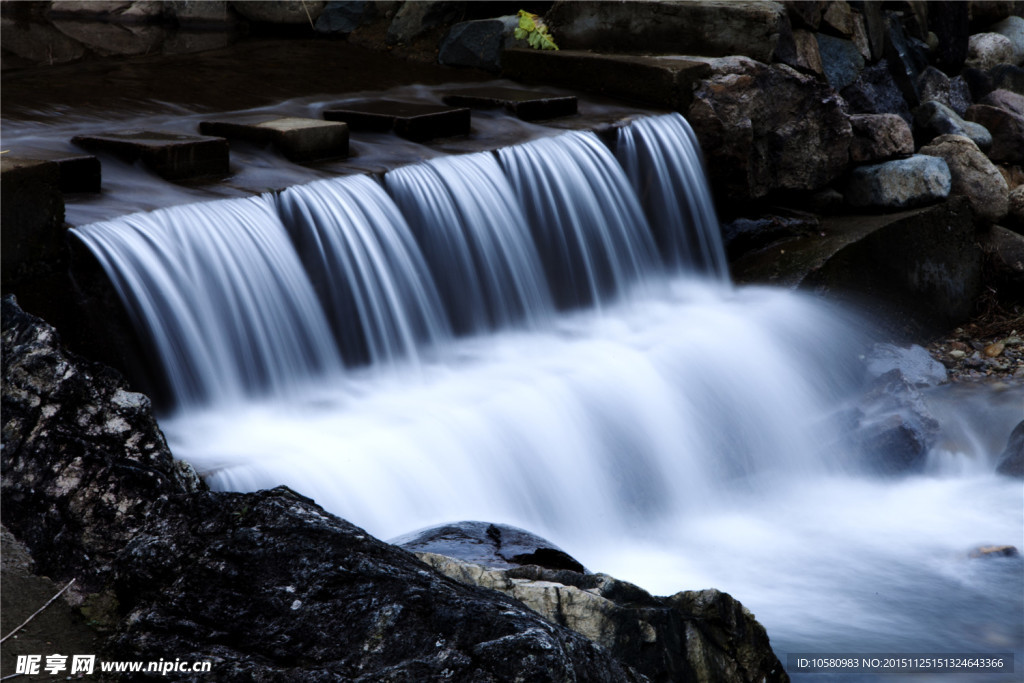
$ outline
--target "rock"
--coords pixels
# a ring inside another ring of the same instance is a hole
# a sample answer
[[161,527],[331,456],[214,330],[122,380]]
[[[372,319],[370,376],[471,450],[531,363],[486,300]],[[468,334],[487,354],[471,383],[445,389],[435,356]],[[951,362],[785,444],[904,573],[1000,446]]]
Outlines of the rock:
[[818,221],[811,218],[773,216],[754,218],[739,218],[722,224],[721,230],[728,258],[734,259],[747,252],[764,248],[776,242],[815,232],[818,228]]
[[952,178],[951,193],[967,197],[972,207],[978,215],[993,223],[997,222],[1006,215],[1008,208],[1008,198],[1009,190],[1003,177],[992,163],[970,139],[959,135],[941,135],[919,150],[920,154],[939,157],[945,160]]
[[937,48],[932,51],[932,57],[937,67],[943,71],[950,73],[957,73],[966,61],[969,36],[969,10],[966,2],[947,1],[930,3],[929,28],[934,31],[938,39]]
[[851,161],[859,163],[880,161],[912,155],[914,150],[914,142],[911,129],[903,119],[894,114],[854,114],[849,117],[853,134],[850,150]]
[[0,503],[6,527],[29,548],[39,570],[62,582],[75,578],[74,591],[117,597],[114,630],[100,655],[106,658],[211,660],[217,681],[436,680],[495,680],[633,682],[647,680],[577,633],[551,623],[518,602],[496,592],[459,584],[430,569],[405,551],[381,542],[285,488],[250,494],[204,492],[193,470],[172,461],[144,396],[127,391],[118,375],[60,350],[54,329],[20,311],[10,297],[3,300],[3,493]]
[[991,106],[978,104],[970,106],[966,114],[966,118],[985,127],[992,135],[992,144],[988,152],[989,158],[997,162],[1012,164],[1024,164],[1024,117],[1007,110]]
[[56,20],[52,25],[58,30],[100,56],[119,56],[151,54],[160,51],[160,47],[168,33],[163,27],[148,25],[136,25],[98,21]]
[[436,569],[462,583],[494,589],[515,598],[541,614],[584,635],[652,680],[721,682],[788,681],[788,677],[769,646],[767,635],[751,614],[729,595],[715,590],[685,591],[666,598],[653,597],[638,587],[602,574],[594,575],[529,567],[498,571],[432,553],[422,553],[417,556]]
[[995,358],[1002,354],[1005,348],[1005,344],[1002,342],[996,342],[986,346],[983,350],[985,355],[990,358]]
[[473,67],[497,73],[501,71],[501,56],[503,49],[513,42],[513,33],[518,24],[517,16],[506,16],[497,18],[463,22],[453,25],[441,44],[438,56],[439,63],[443,65]]
[[1009,38],[998,33],[981,33],[972,35],[969,40],[966,65],[983,70],[987,70],[999,64],[1006,63],[1014,63],[1014,46]]
[[687,117],[697,136],[706,156],[711,184],[722,195],[738,200],[758,198],[779,190],[817,190],[839,177],[848,162],[851,130],[843,102],[831,89],[812,78],[780,64],[770,66],[754,63],[751,73],[716,75],[702,81],[694,92],[694,100]]
[[257,2],[235,1],[230,2],[230,6],[241,15],[252,22],[291,25],[314,25],[324,8],[325,3],[320,1],[292,0],[280,0],[275,2]]
[[969,557],[975,559],[984,558],[1007,557],[1019,557],[1020,553],[1016,547],[1011,545],[999,545],[997,546],[980,546],[970,552]]
[[958,76],[950,80],[949,99],[948,106],[960,116],[963,117],[969,107],[973,102],[970,88],[963,76]]
[[954,111],[961,118],[972,103],[970,88],[962,76],[951,79],[934,67],[929,66],[922,72],[918,82],[921,102],[936,101]]
[[922,144],[926,144],[938,136],[949,134],[968,137],[981,149],[986,150],[990,149],[992,145],[992,136],[986,127],[977,125],[962,119],[952,109],[934,100],[925,103],[918,107],[914,115],[914,129],[917,140]]
[[1024,183],[1013,189],[1009,194],[1008,201],[1008,218],[1011,225],[1018,228],[1024,227]]
[[854,168],[846,187],[845,197],[850,206],[857,208],[888,210],[910,208],[936,202],[948,196],[951,188],[951,174],[945,161],[924,155],[915,155],[905,159],[896,160]]
[[530,90],[496,87],[477,87],[465,88],[443,95],[442,100],[446,105],[484,109],[503,108],[518,118],[529,121],[548,119],[577,114],[578,98],[574,96],[547,95]]
[[260,145],[272,145],[289,160],[298,163],[344,157],[348,156],[349,132],[346,124],[315,119],[291,117],[248,122],[240,120],[230,121],[202,121],[199,127],[201,134],[248,141]]
[[871,45],[864,18],[860,13],[853,14],[853,33],[852,40],[865,61],[870,61],[872,57]]
[[858,75],[864,66],[864,58],[852,41],[839,38],[819,33],[816,37],[821,61],[827,81],[835,90],[841,90],[855,81]]
[[1024,296],[1024,236],[1000,226],[993,226],[990,230],[983,234],[979,241],[985,258],[985,272],[988,285],[1007,300],[1018,300]]
[[799,29],[792,32],[792,41],[786,44],[793,46],[791,51],[780,51],[777,55],[778,60],[802,72],[821,75],[825,73],[820,54],[817,39],[814,34],[807,30]]
[[885,48],[885,58],[894,81],[908,104],[912,108],[916,107],[920,101],[917,89],[917,83],[920,72],[927,64],[927,53],[909,39],[904,32],[903,27],[897,14],[890,13],[888,19]]
[[822,14],[820,27],[824,31],[829,31],[836,35],[847,37],[852,37],[854,30],[854,21],[852,11],[848,2],[842,1],[830,1],[826,6]]
[[323,110],[322,114],[325,119],[344,122],[350,129],[360,131],[394,131],[397,135],[416,141],[423,141],[439,137],[468,134],[470,130],[470,109],[423,103],[410,103],[381,99],[349,102]]
[[459,3],[445,0],[426,0],[414,2],[405,2],[400,6],[388,28],[385,38],[386,44],[390,46],[411,43],[417,38],[431,30],[453,22],[460,15]]
[[459,522],[414,532],[388,541],[413,553],[430,553],[444,556],[491,569],[508,569],[513,567],[533,565],[549,569],[586,573],[585,567],[567,553],[548,541],[530,532],[509,525],[480,522]]
[[926,349],[918,345],[903,347],[892,344],[882,343],[874,346],[866,362],[867,375],[872,379],[877,379],[893,370],[899,370],[903,378],[909,383],[918,387],[934,386],[947,382],[947,372],[943,365],[932,357]]
[[989,28],[990,32],[1002,35],[1010,41],[1012,52],[1012,63],[1018,66],[1024,66],[1024,18],[1017,16],[1010,16],[995,24]]
[[785,10],[780,2],[720,1],[709,0],[691,1],[670,0],[666,2],[641,1],[621,3],[559,2],[544,16],[560,48],[604,52],[681,54],[711,56],[745,55],[763,62],[770,61],[779,41],[780,34],[789,28]]
[[229,146],[227,140],[218,137],[186,135],[159,131],[130,131],[82,135],[72,137],[72,143],[93,152],[108,152],[129,162],[140,161],[158,175],[169,180],[180,180],[227,175],[229,171]]
[[314,27],[317,32],[328,34],[348,34],[356,30],[362,23],[367,9],[365,0],[348,0],[346,1],[330,1],[325,3],[322,11],[316,20]]
[[991,77],[987,72],[971,67],[965,67],[961,73],[970,90],[972,100],[976,102],[995,89]]
[[870,61],[874,62],[883,58],[885,49],[886,19],[881,3],[873,2],[862,2],[859,9],[864,21],[871,53]]
[[919,391],[903,375],[899,369],[893,369],[873,380],[858,406],[853,438],[860,448],[865,461],[872,470],[884,474],[897,474],[922,470],[927,455],[939,432],[939,424],[930,413]]
[[888,113],[897,114],[910,124],[913,119],[909,107],[891,74],[887,63],[884,59],[876,64],[866,67],[852,84],[843,89],[841,93],[852,113],[869,114],[883,114]]
[[17,159],[5,155],[0,160],[0,239],[3,244],[0,263],[4,291],[8,291],[19,282],[28,280],[38,273],[67,265],[64,224],[64,200],[60,190],[60,172],[58,164],[54,161]]
[[51,25],[32,22],[19,22],[5,16],[0,19],[0,40],[4,54],[5,69],[10,63],[9,59],[12,54],[26,65],[50,65],[71,62],[82,58],[88,52],[82,43],[66,35]]
[[1013,429],[1006,447],[999,457],[996,470],[1001,474],[1024,479],[1024,419]]
[[827,4],[827,0],[784,0],[783,4],[785,7],[791,22],[794,27],[816,31],[820,24],[823,12]]
[[1005,89],[1020,94],[1024,95],[1024,68],[1008,64],[1001,64],[992,68],[988,73],[990,87],[986,93],[992,90]]
[[1003,19],[1012,14],[1013,10],[1013,0],[968,0],[967,4],[969,9],[969,13],[970,23],[972,27],[988,26]]
[[992,106],[1020,116],[1024,116],[1024,95],[1009,91],[1000,89],[992,92],[985,96],[978,104]]

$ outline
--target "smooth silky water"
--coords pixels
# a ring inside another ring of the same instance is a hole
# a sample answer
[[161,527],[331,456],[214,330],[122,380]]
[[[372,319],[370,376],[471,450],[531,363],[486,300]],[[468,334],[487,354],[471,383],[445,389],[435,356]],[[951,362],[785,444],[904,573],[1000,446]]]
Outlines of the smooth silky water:
[[514,524],[548,537],[590,567],[636,583],[659,595],[712,586],[732,594],[757,615],[785,664],[787,652],[884,653],[1016,652],[1019,669],[1024,639],[1024,572],[1019,558],[970,560],[969,550],[982,544],[1022,544],[1024,505],[1020,482],[993,474],[997,455],[1024,410],[1024,388],[934,389],[925,394],[945,431],[923,474],[895,477],[867,472],[843,437],[847,413],[863,381],[862,355],[871,343],[865,323],[813,297],[771,288],[732,288],[692,133],[681,116],[640,120],[620,132],[615,156],[590,133],[570,133],[488,153],[440,158],[387,172],[382,182],[363,176],[324,180],[268,195],[165,209],[86,226],[75,231],[104,265],[164,374],[177,407],[160,420],[175,456],[193,463],[215,489],[248,491],[285,484],[384,539],[445,521],[476,520]]

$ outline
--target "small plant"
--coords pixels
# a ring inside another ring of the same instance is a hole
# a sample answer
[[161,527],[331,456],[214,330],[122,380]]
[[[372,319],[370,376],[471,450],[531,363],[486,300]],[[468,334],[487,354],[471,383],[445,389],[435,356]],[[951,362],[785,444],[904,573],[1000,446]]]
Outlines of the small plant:
[[547,27],[538,15],[522,10],[518,11],[519,23],[514,32],[514,37],[519,40],[526,39],[531,47],[535,49],[555,50],[559,49],[548,32]]

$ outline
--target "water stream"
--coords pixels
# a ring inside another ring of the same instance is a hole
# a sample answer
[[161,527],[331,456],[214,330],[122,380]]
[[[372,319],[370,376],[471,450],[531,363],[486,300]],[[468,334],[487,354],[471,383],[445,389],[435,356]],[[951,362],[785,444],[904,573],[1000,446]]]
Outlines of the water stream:
[[100,259],[153,348],[178,407],[160,420],[175,455],[194,464],[215,488],[244,491],[285,484],[384,539],[438,523],[469,519],[515,524],[548,537],[589,566],[663,594],[712,586],[730,593],[757,614],[784,663],[788,652],[1011,652],[1024,653],[1024,572],[1019,558],[970,560],[969,550],[986,543],[1022,544],[1024,512],[1020,483],[994,475],[997,453],[1024,411],[1024,387],[968,397],[940,387],[926,395],[947,429],[923,474],[884,478],[864,468],[843,436],[846,412],[861,386],[869,325],[810,296],[766,288],[732,288],[691,132],[681,116],[645,119],[622,131],[614,155],[591,133],[567,133],[490,153],[445,157],[388,171],[381,182],[364,176],[322,180],[274,194],[162,209],[85,226],[74,231]]

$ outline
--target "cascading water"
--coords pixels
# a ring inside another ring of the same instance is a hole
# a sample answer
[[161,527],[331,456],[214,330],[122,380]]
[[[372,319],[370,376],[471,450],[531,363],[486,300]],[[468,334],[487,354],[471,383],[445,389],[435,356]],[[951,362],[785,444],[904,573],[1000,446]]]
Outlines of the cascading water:
[[[383,188],[370,178],[350,178],[289,189],[277,196],[180,207],[84,227],[75,232],[96,253],[170,377],[179,408],[160,422],[176,455],[193,463],[215,488],[246,490],[286,484],[384,539],[435,523],[471,518],[516,524],[547,536],[589,565],[661,593],[712,586],[728,591],[757,613],[779,652],[1022,652],[1020,565],[967,560],[966,549],[987,542],[1015,542],[1023,533],[1019,484],[994,476],[992,449],[972,454],[970,467],[944,465],[957,457],[948,444],[925,476],[881,479],[858,472],[843,438],[843,405],[857,388],[862,342],[857,325],[820,302],[791,292],[725,286],[724,264],[706,188],[693,188],[699,163],[681,117],[640,120],[619,136],[619,166],[593,135],[575,133],[482,155],[441,159],[387,173]],[[282,393],[291,374],[303,380],[301,392]],[[990,431],[1012,428],[1012,409]]]

